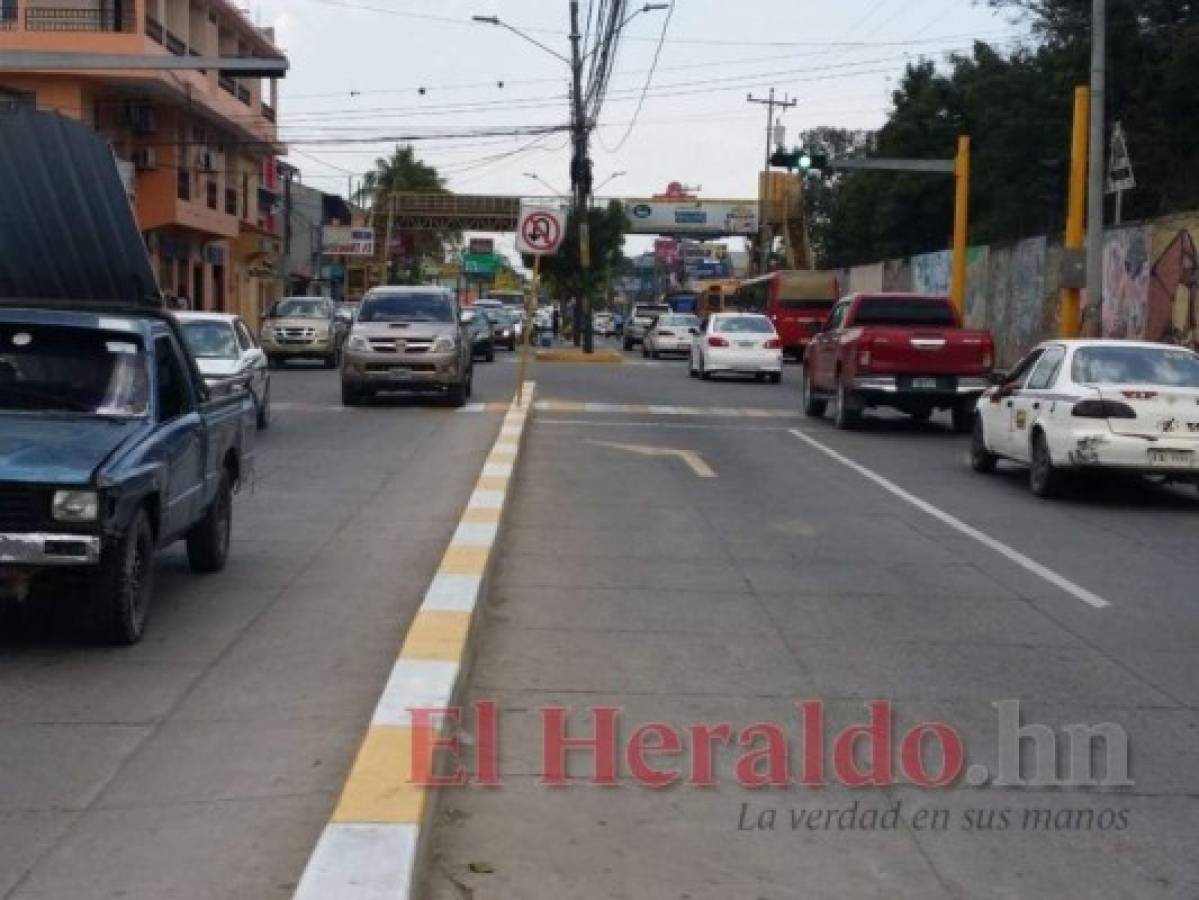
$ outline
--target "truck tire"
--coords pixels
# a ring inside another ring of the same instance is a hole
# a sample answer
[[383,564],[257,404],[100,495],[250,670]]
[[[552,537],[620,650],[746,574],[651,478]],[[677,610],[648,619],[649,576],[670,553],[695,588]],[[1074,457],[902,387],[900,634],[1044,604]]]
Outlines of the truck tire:
[[213,502],[204,516],[189,532],[186,539],[188,559],[193,572],[204,574],[216,573],[224,569],[228,556],[232,518],[232,478],[226,469],[222,474]]
[[463,407],[466,403],[468,395],[468,385],[466,379],[451,386],[448,390],[447,395],[447,401],[450,406],[458,408]]
[[827,408],[827,400],[817,397],[811,383],[811,373],[805,370],[803,374],[803,384],[802,393],[804,414],[812,418],[820,418],[825,415]]
[[323,359],[324,368],[328,370],[337,369],[339,362],[339,354],[336,351]]
[[98,576],[91,590],[91,611],[99,640],[113,645],[128,646],[138,643],[144,635],[153,588],[155,541],[148,514],[144,508],[138,510],[121,538],[102,553]]
[[834,413],[834,425],[841,430],[854,430],[861,424],[861,412],[853,406],[854,398],[852,393],[846,384],[844,378],[839,377],[837,382],[836,405]]
[[958,434],[971,434],[974,428],[974,423],[976,418],[975,411],[972,405],[968,403],[959,403],[951,410],[953,431]]
[[363,396],[359,389],[347,383],[343,383],[341,389],[342,404],[348,407],[357,406],[361,404],[363,400]]

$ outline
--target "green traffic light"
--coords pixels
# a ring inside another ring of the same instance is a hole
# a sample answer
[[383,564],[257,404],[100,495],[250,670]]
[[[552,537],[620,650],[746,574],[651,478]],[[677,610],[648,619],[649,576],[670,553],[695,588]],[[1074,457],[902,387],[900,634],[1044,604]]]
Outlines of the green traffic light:
[[808,171],[812,166],[812,159],[810,155],[806,154],[799,155],[798,166],[801,170]]

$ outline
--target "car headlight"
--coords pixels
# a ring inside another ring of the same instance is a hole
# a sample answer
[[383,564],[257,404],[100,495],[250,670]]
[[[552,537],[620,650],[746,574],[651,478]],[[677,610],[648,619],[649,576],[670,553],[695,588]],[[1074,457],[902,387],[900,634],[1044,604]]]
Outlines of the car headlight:
[[349,340],[349,346],[352,351],[368,351],[371,349],[368,341],[364,336],[358,335],[352,335]]
[[448,352],[456,349],[458,345],[456,337],[444,335],[437,338],[431,348],[432,352]]
[[52,517],[57,521],[71,523],[84,523],[98,521],[99,513],[99,497],[96,491],[60,490],[54,493],[52,503]]

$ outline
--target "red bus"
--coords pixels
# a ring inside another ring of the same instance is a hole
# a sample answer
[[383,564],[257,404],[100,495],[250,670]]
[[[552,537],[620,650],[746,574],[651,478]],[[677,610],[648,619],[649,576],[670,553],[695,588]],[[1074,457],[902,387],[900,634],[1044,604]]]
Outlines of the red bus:
[[812,338],[822,327],[838,298],[838,282],[836,277],[828,272],[797,271],[780,271],[742,283],[727,306],[741,311],[763,314],[770,318],[779,334],[785,352],[801,358]]

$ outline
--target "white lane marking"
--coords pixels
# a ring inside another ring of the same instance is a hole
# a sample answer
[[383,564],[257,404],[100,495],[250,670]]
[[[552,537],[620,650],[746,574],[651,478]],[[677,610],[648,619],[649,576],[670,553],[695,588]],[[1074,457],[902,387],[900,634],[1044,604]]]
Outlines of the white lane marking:
[[475,547],[484,546],[488,547],[495,543],[498,532],[498,523],[481,523],[461,522],[457,528],[451,541],[451,546],[468,546]]
[[597,428],[636,428],[690,430],[713,430],[747,432],[783,432],[791,430],[783,426],[748,427],[737,425],[692,424],[675,422],[631,421],[607,421],[539,418],[535,424],[539,426],[543,425],[566,426],[581,426]]
[[510,463],[487,463],[483,469],[482,475],[488,477],[511,477],[513,470],[513,465]]
[[411,708],[433,709],[446,708],[452,704],[454,688],[460,669],[459,663],[443,661],[400,659],[394,666],[372,718],[371,726],[393,726],[412,727]]
[[1103,609],[1111,606],[1110,602],[1064,577],[1020,552],[980,531],[952,515],[912,494],[883,476],[841,454],[799,430],[792,429],[788,432],[798,439],[859,474],[901,499],[953,529],[998,553],[1022,568],[1096,609]]
[[425,610],[455,612],[472,612],[476,607],[482,584],[482,576],[476,575],[446,574],[438,574],[431,583],[421,608]]
[[401,900],[410,896],[409,888],[413,879],[419,828],[411,824],[333,824],[326,825],[292,900],[380,900],[386,898]]
[[468,504],[468,508],[493,510],[502,508],[505,497],[505,491],[501,490],[477,490],[472,494]]
[[600,441],[589,441],[593,444],[649,457],[674,457],[680,459],[688,465],[696,476],[700,478],[710,479],[718,477],[716,473],[703,459],[697,452],[672,448],[625,444]]

